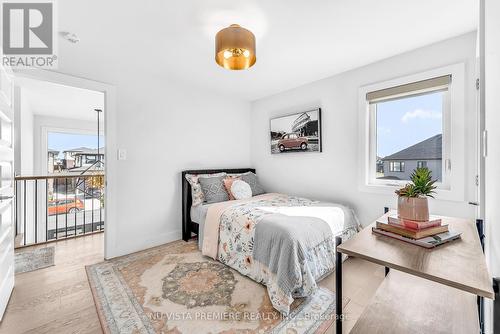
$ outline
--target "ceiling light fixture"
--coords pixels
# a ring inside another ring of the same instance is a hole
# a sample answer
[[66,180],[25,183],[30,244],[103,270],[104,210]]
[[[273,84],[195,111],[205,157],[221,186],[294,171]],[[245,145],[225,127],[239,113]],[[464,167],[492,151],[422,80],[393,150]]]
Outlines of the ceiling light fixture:
[[233,24],[228,27],[219,31],[216,35],[215,40],[215,59],[218,65],[230,70],[240,70],[247,69],[255,64],[256,60],[256,46],[254,33],[236,24]]

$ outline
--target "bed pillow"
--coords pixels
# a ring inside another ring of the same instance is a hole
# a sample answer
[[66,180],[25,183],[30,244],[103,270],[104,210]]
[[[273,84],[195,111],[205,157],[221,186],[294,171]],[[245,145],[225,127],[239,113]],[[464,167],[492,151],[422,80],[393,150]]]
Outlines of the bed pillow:
[[250,172],[250,173],[241,175],[241,180],[249,184],[250,187],[252,191],[252,195],[255,196],[260,195],[265,193],[263,187],[259,184],[257,176],[255,173]]
[[227,173],[227,176],[236,177],[242,177],[240,176],[245,175],[251,173],[249,170],[248,172],[240,173]]
[[229,197],[224,185],[224,180],[226,176],[224,174],[223,176],[211,177],[206,177],[200,176],[199,181],[204,197],[204,203],[215,203],[229,200]]
[[239,200],[242,199],[247,199],[252,197],[252,191],[250,185],[244,181],[240,180],[234,180],[234,182],[232,182],[231,191],[235,199]]
[[214,174],[201,174],[197,175],[191,174],[186,174],[185,176],[186,180],[190,183],[191,187],[192,205],[192,206],[196,206],[201,204],[205,201],[204,195],[199,182],[199,177],[213,177],[224,176],[227,174],[225,173],[216,173]]
[[229,200],[234,200],[235,198],[233,194],[232,195],[231,187],[234,181],[236,180],[240,180],[240,177],[238,176],[231,176],[228,174],[223,180],[225,188],[228,194],[229,198]]

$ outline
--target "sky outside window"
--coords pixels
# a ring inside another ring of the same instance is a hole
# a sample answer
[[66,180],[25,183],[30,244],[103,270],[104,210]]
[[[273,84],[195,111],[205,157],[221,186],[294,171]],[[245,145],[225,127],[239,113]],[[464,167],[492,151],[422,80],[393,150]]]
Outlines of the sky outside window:
[[377,103],[377,157],[383,157],[388,156],[431,137],[438,134],[442,134],[442,120],[443,92],[434,92],[428,94],[410,97],[384,102]]

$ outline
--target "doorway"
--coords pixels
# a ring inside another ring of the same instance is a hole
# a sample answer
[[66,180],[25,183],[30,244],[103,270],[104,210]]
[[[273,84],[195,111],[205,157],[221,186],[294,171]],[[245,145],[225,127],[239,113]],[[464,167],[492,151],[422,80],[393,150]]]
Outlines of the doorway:
[[[113,204],[107,185],[111,179],[106,157],[111,150],[109,144],[114,145],[113,135],[109,136],[108,120],[114,119],[114,87],[102,83],[43,70],[32,70],[15,73],[15,93],[20,109],[14,123],[17,129],[15,155],[20,167],[16,169],[16,245],[20,247],[87,235],[94,233],[103,233],[111,216],[108,204]],[[21,112],[33,114],[27,116]]]

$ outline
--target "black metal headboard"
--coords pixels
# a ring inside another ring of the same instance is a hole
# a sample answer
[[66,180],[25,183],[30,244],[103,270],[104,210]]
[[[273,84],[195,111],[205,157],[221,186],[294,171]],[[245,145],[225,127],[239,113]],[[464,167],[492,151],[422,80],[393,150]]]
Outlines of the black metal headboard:
[[191,237],[192,232],[198,235],[198,224],[191,221],[190,212],[191,206],[192,204],[191,187],[189,183],[184,176],[187,174],[213,174],[218,173],[225,172],[229,174],[235,174],[244,173],[249,171],[255,173],[255,169],[249,168],[241,168],[237,169],[215,169],[193,170],[186,170],[181,172],[182,192],[182,239],[187,242]]

